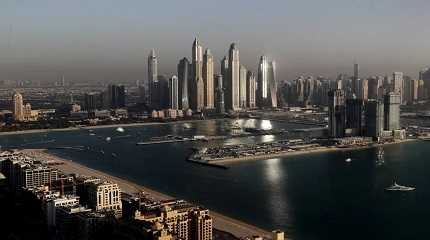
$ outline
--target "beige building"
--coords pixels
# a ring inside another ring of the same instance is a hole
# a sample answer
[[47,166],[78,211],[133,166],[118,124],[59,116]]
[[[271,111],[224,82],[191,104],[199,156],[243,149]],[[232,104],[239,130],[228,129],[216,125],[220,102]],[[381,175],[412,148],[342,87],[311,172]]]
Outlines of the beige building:
[[205,108],[208,109],[213,109],[214,107],[214,66],[213,55],[212,55],[210,50],[208,49],[207,48],[203,57],[203,67],[204,89],[204,100]]
[[191,108],[196,111],[201,111],[204,107],[205,101],[203,73],[203,48],[199,41],[196,38],[193,44],[192,51],[192,79],[190,99],[191,99]]
[[23,98],[21,94],[17,92],[13,95],[13,116],[15,121],[24,121],[24,113]]
[[187,204],[185,205],[174,205],[170,206],[166,202],[160,209],[153,211],[136,211],[134,217],[135,219],[154,223],[158,223],[166,225],[169,232],[181,239],[186,240],[212,240],[212,228],[213,224],[212,219],[209,215],[209,210],[205,209],[200,209]]
[[229,50],[229,56],[228,60],[229,60],[227,81],[226,92],[226,108],[233,111],[237,111],[241,109],[240,106],[240,66],[239,51],[235,43],[232,43]]
[[121,210],[122,206],[121,201],[121,191],[118,184],[109,182],[91,182],[89,188],[89,204],[91,208],[97,211],[102,210]]

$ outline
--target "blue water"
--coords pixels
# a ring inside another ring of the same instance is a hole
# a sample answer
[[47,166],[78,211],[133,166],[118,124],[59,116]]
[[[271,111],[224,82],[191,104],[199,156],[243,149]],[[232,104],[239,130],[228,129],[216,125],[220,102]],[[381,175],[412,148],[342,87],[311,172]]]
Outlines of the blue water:
[[[184,160],[193,147],[271,141],[280,138],[275,136],[267,136],[229,139],[204,143],[180,143],[144,146],[135,146],[136,142],[167,134],[182,135],[217,135],[230,132],[228,126],[236,121],[241,125],[290,130],[306,126],[260,120],[211,120],[199,122],[189,123],[193,129],[184,129],[184,123],[153,126],[125,127],[125,133],[116,132],[114,128],[94,129],[95,136],[90,136],[87,130],[16,135],[12,136],[0,136],[0,145],[7,147],[37,148],[59,146],[85,146],[86,151],[66,150],[52,150],[52,152],[94,168],[125,178],[180,198],[195,202],[230,216],[267,229],[281,228],[295,239],[426,239],[430,234],[430,230],[427,225],[430,214],[430,161],[430,142],[413,142],[395,145],[385,146],[385,166],[376,167],[376,149],[303,155],[285,158],[233,163],[228,171],[191,164]],[[406,193],[388,193],[383,189],[391,184],[394,179],[400,184],[416,186],[417,191]],[[344,162],[347,157],[353,158],[351,163]],[[105,141],[106,137],[112,137],[111,142]],[[118,157],[113,157],[110,153],[115,153]]]

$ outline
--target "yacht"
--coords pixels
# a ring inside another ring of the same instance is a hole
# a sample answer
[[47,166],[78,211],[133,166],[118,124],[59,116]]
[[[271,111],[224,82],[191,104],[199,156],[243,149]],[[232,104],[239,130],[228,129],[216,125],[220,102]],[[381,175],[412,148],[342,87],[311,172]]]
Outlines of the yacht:
[[388,191],[414,191],[415,189],[415,187],[411,187],[399,185],[395,182],[391,186],[386,188],[385,190]]
[[347,162],[351,162],[353,160],[350,158],[348,158],[344,161]]

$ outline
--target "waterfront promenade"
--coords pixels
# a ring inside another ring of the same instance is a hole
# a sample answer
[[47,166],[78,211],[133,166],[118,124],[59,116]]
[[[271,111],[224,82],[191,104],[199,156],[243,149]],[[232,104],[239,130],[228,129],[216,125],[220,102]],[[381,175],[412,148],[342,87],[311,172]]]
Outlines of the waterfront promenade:
[[[126,193],[134,193],[143,191],[151,195],[156,200],[160,200],[173,199],[174,197],[156,191],[134,183],[118,177],[113,176],[103,172],[93,169],[87,167],[78,163],[69,160],[63,159],[57,156],[50,154],[44,149],[27,149],[22,151],[29,155],[37,158],[43,161],[61,163],[60,165],[56,165],[55,167],[67,174],[75,173],[80,175],[93,176],[118,183],[122,191]],[[242,237],[256,235],[262,236],[265,238],[271,238],[270,232],[238,220],[234,219],[213,211],[210,213],[214,220],[214,228],[231,233],[238,237]]]

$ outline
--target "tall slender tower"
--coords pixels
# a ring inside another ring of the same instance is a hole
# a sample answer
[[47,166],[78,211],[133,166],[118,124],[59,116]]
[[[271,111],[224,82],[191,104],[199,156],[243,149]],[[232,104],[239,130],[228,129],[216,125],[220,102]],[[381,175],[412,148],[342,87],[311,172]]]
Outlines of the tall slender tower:
[[257,108],[256,107],[256,80],[254,74],[250,71],[248,71],[247,74],[247,92],[246,96],[247,100],[247,107],[251,109]]
[[221,75],[217,75],[215,76],[216,82],[216,97],[217,95],[216,104],[216,109],[218,113],[223,114],[225,113],[224,98],[223,78],[223,76]]
[[393,85],[392,83],[393,92],[399,94],[400,96],[400,101],[401,105],[403,103],[404,95],[404,85],[403,72],[394,72],[393,75]]
[[13,116],[15,121],[24,121],[24,113],[23,98],[21,94],[17,92],[13,95],[13,107],[14,105],[13,112]]
[[[259,107],[263,107],[277,108],[277,93],[276,70],[276,64],[274,61],[270,62],[266,56],[261,56],[259,65],[258,70],[258,76],[257,103]],[[301,93],[304,94],[304,88],[301,84]]]
[[234,111],[240,110],[240,66],[239,51],[237,48],[235,43],[232,43],[229,50],[229,63],[228,68],[227,95],[226,103],[227,105],[227,109]]
[[240,67],[240,79],[239,83],[240,91],[240,107],[242,108],[246,108],[247,106],[247,70],[242,64]]
[[148,57],[148,88],[149,104],[152,106],[156,106],[159,104],[158,93],[158,58],[155,53],[155,49],[152,49]]
[[169,79],[168,85],[169,93],[169,108],[174,110],[178,110],[179,109],[178,98],[178,77],[174,75]]
[[220,63],[221,67],[221,73],[223,81],[223,83],[222,85],[225,90],[228,85],[228,72],[229,62],[227,57],[225,56],[224,56]]
[[354,93],[357,97],[359,93],[359,85],[358,81],[359,77],[359,65],[358,63],[354,63],[354,73],[352,81],[352,89],[353,95]]
[[180,109],[185,110],[189,109],[189,89],[190,83],[189,85],[190,72],[190,68],[191,70],[190,64],[187,58],[184,58],[180,60],[180,61],[177,68],[178,74],[178,89],[179,107]]
[[192,79],[193,79],[191,95],[191,107],[196,111],[201,111],[204,107],[204,84],[202,71],[203,69],[203,48],[199,42],[196,37],[194,41],[192,49]]
[[212,55],[210,50],[208,49],[207,48],[203,57],[203,67],[204,89],[204,104],[206,109],[213,109],[214,107],[214,66],[213,55]]

